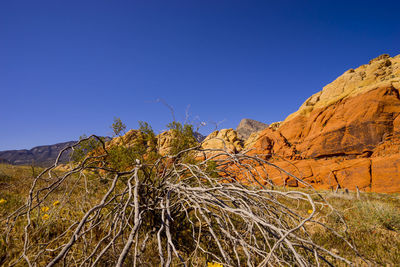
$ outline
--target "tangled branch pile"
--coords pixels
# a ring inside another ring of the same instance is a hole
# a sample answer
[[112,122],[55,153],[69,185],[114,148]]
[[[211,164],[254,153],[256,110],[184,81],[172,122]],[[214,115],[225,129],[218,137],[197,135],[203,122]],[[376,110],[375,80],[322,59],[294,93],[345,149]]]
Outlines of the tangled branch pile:
[[224,266],[311,266],[323,264],[352,263],[313,241],[311,231],[316,228],[323,228],[336,234],[349,249],[357,253],[351,243],[334,230],[316,219],[316,210],[323,208],[331,208],[327,202],[315,192],[297,191],[276,188],[269,180],[264,166],[272,163],[244,154],[230,154],[223,150],[203,150],[199,147],[185,148],[173,155],[152,157],[146,152],[135,154],[134,161],[122,168],[116,161],[111,159],[114,152],[99,137],[91,136],[64,150],[60,154],[80,146],[89,140],[97,140],[96,154],[90,153],[70,170],[65,172],[57,171],[58,162],[38,175],[33,182],[26,203],[8,217],[6,243],[16,246],[18,242],[22,248],[10,261],[10,265],[26,264],[30,266],[54,265],[99,266],[204,266],[210,262],[220,263]]

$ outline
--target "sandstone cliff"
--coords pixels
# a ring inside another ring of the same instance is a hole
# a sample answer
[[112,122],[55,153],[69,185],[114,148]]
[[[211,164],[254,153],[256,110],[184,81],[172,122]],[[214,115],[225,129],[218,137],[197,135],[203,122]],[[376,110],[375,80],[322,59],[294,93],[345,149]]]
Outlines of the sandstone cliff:
[[[357,186],[365,191],[388,192],[400,192],[400,141],[400,99],[399,95],[400,83],[400,55],[392,58],[387,55],[383,55],[358,68],[349,70],[305,101],[298,111],[288,117],[276,130],[266,129],[246,141],[245,148],[253,149],[252,153],[263,154],[274,154],[280,156],[284,161],[275,160],[277,164],[294,172],[307,180],[316,187],[326,189],[338,186],[354,190]],[[297,185],[288,177],[277,173],[270,176],[278,183]]]

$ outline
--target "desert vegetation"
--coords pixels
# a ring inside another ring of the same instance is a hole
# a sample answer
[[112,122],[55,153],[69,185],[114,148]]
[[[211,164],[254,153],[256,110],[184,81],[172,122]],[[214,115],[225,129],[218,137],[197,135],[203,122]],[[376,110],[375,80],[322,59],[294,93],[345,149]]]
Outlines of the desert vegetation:
[[[121,140],[113,145],[97,136],[82,137],[78,143],[63,150],[60,154],[73,150],[70,164],[61,167],[57,160],[50,168],[17,167],[4,164],[0,166],[0,210],[2,234],[0,246],[0,260],[3,265],[22,266],[193,266],[318,266],[395,264],[400,261],[400,224],[398,195],[363,193],[359,196],[354,193],[316,191],[305,182],[261,157],[244,152],[232,154],[223,149],[202,149],[193,137],[193,129],[191,125],[174,122],[168,125],[171,138],[168,153],[159,153],[159,143],[155,134],[148,124],[142,122],[133,142],[128,143],[122,135],[126,127],[119,119],[113,123],[114,135]],[[276,168],[303,184],[305,188],[278,187],[268,180],[266,165]]]

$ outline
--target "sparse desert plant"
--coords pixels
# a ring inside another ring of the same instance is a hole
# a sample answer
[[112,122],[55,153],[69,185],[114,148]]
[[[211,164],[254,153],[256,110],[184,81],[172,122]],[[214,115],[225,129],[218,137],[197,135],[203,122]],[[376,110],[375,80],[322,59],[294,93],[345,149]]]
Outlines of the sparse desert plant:
[[77,162],[79,162],[83,160],[88,153],[94,150],[100,146],[101,146],[101,140],[103,143],[105,139],[102,137],[98,139],[94,138],[89,138],[85,135],[83,135],[79,137],[80,143],[79,141],[79,146],[75,146],[71,148],[72,152],[70,157],[72,161]]
[[122,121],[120,118],[115,117],[114,120],[114,121],[111,127],[113,130],[114,136],[119,136],[125,133],[126,127],[126,126]]
[[[269,179],[264,165],[276,166],[258,157],[244,154],[233,154],[217,149],[201,149],[190,137],[192,128],[174,123],[171,127],[181,139],[176,140],[174,153],[167,155],[147,156],[148,150],[128,151],[132,156],[122,168],[116,165],[102,138],[91,136],[64,150],[60,154],[80,146],[84,142],[93,138],[97,140],[96,153],[88,153],[71,171],[57,172],[58,160],[34,179],[25,203],[8,216],[4,241],[8,255],[6,260],[9,265],[25,264],[31,266],[55,266],[59,264],[86,266],[123,266],[204,266],[208,264],[228,266],[310,266],[324,264],[352,264],[351,260],[345,258],[315,242],[312,237],[313,227],[321,228],[333,235],[354,254],[363,259],[346,236],[345,231],[337,231],[323,223],[317,215],[319,209],[324,208],[336,212],[315,190],[310,193],[303,190],[278,190]],[[149,127],[142,127],[148,131],[143,138],[152,138],[153,134]],[[338,222],[346,228],[343,218],[339,216]],[[280,169],[301,183],[300,179]],[[13,250],[17,246],[20,251]]]
[[393,205],[375,201],[366,201],[358,203],[357,207],[359,210],[363,220],[372,224],[383,227],[389,230],[396,231],[400,232],[400,215],[399,210],[394,207]]

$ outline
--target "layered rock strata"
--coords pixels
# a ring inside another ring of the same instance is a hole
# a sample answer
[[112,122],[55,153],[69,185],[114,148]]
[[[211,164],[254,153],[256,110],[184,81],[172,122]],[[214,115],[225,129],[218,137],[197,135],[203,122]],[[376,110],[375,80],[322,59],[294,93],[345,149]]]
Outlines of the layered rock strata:
[[[278,156],[273,162],[303,178],[317,188],[326,189],[332,188],[337,186],[353,190],[357,187],[364,191],[385,192],[400,192],[400,99],[399,95],[400,83],[400,55],[392,58],[387,55],[383,55],[356,69],[348,70],[341,76],[305,101],[298,111],[291,115],[276,129],[266,129],[255,136],[251,136],[245,143],[245,149],[253,149],[250,153],[257,154]],[[294,186],[298,185],[296,181],[271,169],[270,178],[278,184],[284,184]]]

